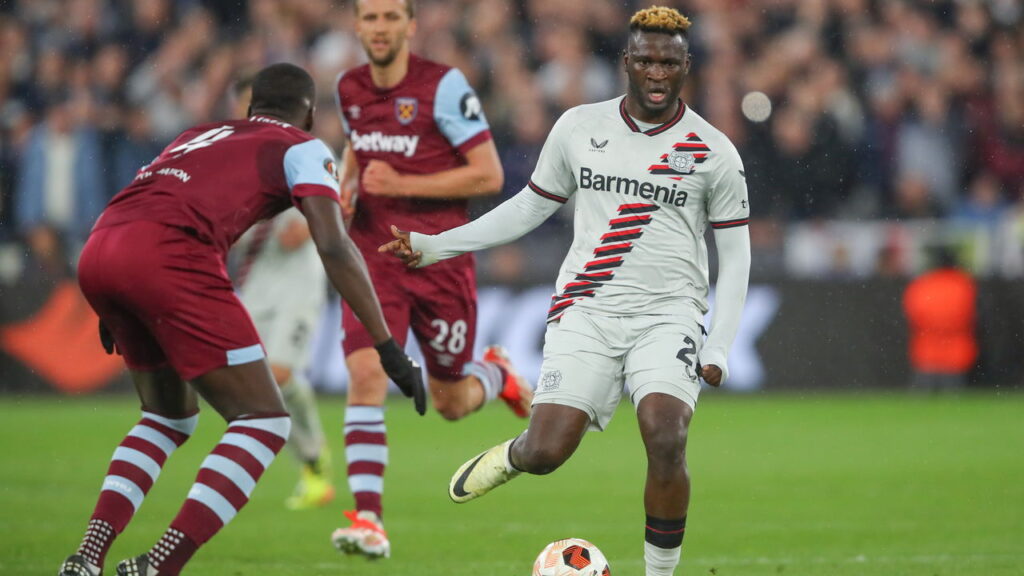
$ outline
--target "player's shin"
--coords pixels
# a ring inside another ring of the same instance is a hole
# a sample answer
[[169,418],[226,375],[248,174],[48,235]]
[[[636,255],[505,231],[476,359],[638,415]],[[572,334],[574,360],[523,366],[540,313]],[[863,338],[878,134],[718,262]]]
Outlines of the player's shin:
[[648,515],[646,519],[645,534],[645,576],[671,576],[680,559],[682,542],[685,532],[686,518],[668,520],[654,517]]
[[82,542],[77,553],[95,567],[102,568],[108,551],[115,537],[123,531],[157,479],[167,458],[192,435],[198,421],[198,414],[185,418],[167,418],[143,411],[141,419],[130,431],[114,452],[95,508]]
[[290,418],[282,414],[264,414],[250,416],[232,421],[221,440],[202,464],[195,483],[189,492],[185,502],[168,529],[147,555],[150,569],[156,570],[161,576],[178,574],[197,549],[209,540],[222,528],[229,523],[248,501],[257,482],[286,442],[291,427]]

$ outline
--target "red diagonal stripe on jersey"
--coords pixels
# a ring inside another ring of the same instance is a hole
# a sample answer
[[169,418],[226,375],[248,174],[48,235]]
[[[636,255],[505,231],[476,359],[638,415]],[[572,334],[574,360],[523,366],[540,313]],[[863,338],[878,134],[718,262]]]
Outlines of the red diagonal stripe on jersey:
[[609,222],[610,226],[615,228],[620,227],[623,225],[628,225],[632,223],[639,224],[645,224],[649,223],[652,217],[649,215],[630,215],[612,219]]
[[599,266],[615,263],[621,263],[622,257],[617,256],[615,257],[605,258],[591,261],[585,264],[585,268],[589,268]]
[[610,270],[605,271],[588,273],[580,273],[576,275],[575,280],[607,281],[614,278],[614,271]]
[[625,230],[620,230],[607,233],[600,237],[603,242],[638,238],[643,232],[641,228],[633,228]]
[[660,210],[659,206],[655,204],[632,204],[630,205],[624,205],[619,207],[619,211],[620,215],[633,214],[641,214],[653,212]]
[[666,170],[670,169],[668,165],[662,164],[652,164],[648,169],[649,171],[658,170]]
[[561,310],[570,306],[576,301],[572,299],[568,299],[553,305],[549,309],[549,316],[554,313],[556,313]]
[[649,208],[653,206],[656,208],[653,204],[619,204],[618,207],[618,211],[622,212],[624,210],[632,210],[636,208]]
[[621,243],[611,244],[603,246],[600,246],[594,249],[595,255],[599,255],[602,253],[614,250],[626,248],[632,248],[632,242],[623,242]]
[[563,293],[566,293],[583,288],[587,288],[600,286],[602,284],[588,281],[574,281],[576,282],[571,282],[565,285],[563,289]]
[[680,151],[688,151],[703,150],[707,151],[711,149],[705,144],[701,142],[682,142],[674,144],[674,148]]

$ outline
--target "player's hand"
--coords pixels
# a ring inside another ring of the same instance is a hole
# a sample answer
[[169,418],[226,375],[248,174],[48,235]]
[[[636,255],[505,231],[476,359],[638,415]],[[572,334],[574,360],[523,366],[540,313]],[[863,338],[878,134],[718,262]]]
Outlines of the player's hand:
[[363,190],[370,194],[388,197],[400,197],[404,195],[401,189],[401,175],[391,165],[384,161],[378,160],[370,160],[366,167],[362,172],[362,180]]
[[99,335],[101,343],[107,355],[120,354],[120,352],[117,348],[116,343],[111,333],[101,319],[98,326]]
[[425,415],[426,405],[426,395],[420,366],[406,354],[398,345],[392,337],[386,341],[375,346],[380,356],[382,367],[386,373],[396,384],[405,396],[413,398],[416,411],[421,415]]
[[707,383],[712,386],[717,387],[722,383],[722,369],[715,365],[703,365],[699,371],[700,375],[704,380]]
[[422,253],[418,251],[413,251],[411,247],[410,233],[399,229],[392,224],[391,231],[395,239],[379,247],[377,252],[384,253],[390,253],[402,260],[404,264],[411,268],[417,267],[422,257]]
[[340,197],[339,202],[341,210],[343,222],[347,228],[349,226],[355,214],[355,209],[358,187],[358,179],[352,179],[341,183],[340,190]]

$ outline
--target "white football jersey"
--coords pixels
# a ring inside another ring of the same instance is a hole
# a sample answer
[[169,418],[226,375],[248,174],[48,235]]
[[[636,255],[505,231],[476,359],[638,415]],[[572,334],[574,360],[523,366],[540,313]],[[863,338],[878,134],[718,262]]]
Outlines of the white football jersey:
[[693,303],[706,313],[709,280],[707,247],[704,238],[706,227],[723,228],[748,225],[749,209],[744,169],[739,154],[727,137],[684,104],[674,119],[645,130],[626,113],[623,96],[614,100],[576,107],[564,113],[550,132],[528,187],[539,195],[563,203],[575,195],[574,239],[560,271],[548,318],[552,322],[573,307],[609,317],[657,314],[683,315]]

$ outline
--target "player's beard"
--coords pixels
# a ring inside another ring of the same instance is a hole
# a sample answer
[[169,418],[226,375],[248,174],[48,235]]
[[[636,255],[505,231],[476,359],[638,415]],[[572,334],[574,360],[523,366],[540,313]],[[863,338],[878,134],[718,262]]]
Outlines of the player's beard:
[[401,50],[405,42],[405,37],[398,38],[396,42],[390,43],[389,48],[382,56],[375,56],[371,49],[371,45],[364,45],[364,49],[371,63],[376,66],[382,68],[387,67],[394,62]]

